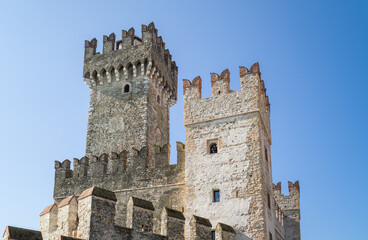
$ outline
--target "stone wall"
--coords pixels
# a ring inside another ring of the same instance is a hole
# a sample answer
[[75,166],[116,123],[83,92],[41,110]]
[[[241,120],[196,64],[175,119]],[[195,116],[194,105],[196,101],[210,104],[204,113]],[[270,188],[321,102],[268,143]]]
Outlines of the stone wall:
[[[184,176],[185,148],[184,144],[177,142],[177,164],[169,165],[170,145],[166,145],[162,147],[155,146],[155,156],[156,166],[153,168],[147,168],[145,164],[146,155],[141,153],[146,149],[140,151],[132,150],[126,153],[126,161],[120,157],[122,154],[101,155],[99,158],[85,157],[80,160],[74,158],[74,170],[71,170],[67,159],[62,163],[56,161],[55,177],[54,198],[57,203],[68,196],[73,195],[79,196],[85,189],[96,186],[115,192],[118,199],[116,221],[118,225],[125,226],[126,210],[126,205],[129,197],[134,196],[145,199],[149,199],[154,203],[156,210],[154,214],[155,219],[154,232],[159,234],[160,230],[160,216],[162,208],[166,206],[181,211],[184,206]],[[123,165],[126,164],[126,169]]]
[[[160,215],[160,221],[159,234],[153,232],[155,220],[154,215],[155,209],[154,204],[150,201],[135,197],[130,197],[126,207],[127,211],[126,227],[119,226],[116,222],[116,215],[117,211],[116,204],[117,199],[115,193],[98,187],[93,187],[83,191],[77,201],[75,196],[70,196],[62,200],[57,207],[56,203],[46,208],[41,214],[41,230],[44,240],[71,239],[88,239],[92,240],[103,239],[120,240],[120,239],[143,240],[180,240],[184,240],[184,234],[185,218],[182,212],[166,207],[163,208]],[[192,234],[196,240],[207,240],[211,238],[211,224],[208,219],[196,216],[193,216],[191,223],[191,230]],[[229,225],[220,224],[221,228],[217,228],[224,240],[231,240],[235,239],[235,232]],[[55,229],[52,225],[46,226],[44,221],[51,218],[58,223]],[[26,232],[32,232],[28,229]]]

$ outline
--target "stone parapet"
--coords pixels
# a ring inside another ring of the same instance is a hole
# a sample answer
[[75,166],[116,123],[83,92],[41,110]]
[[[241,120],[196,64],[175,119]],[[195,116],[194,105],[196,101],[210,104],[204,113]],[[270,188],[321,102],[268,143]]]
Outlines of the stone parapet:
[[133,149],[130,151],[123,151],[120,153],[103,154],[98,157],[96,156],[84,157],[80,159],[75,158],[73,164],[74,170],[70,169],[70,161],[66,160],[61,163],[55,160],[55,175],[54,198],[57,202],[66,197],[72,195],[79,196],[84,189],[94,186],[99,186],[114,191],[133,188],[140,188],[155,185],[162,185],[184,183],[184,163],[185,153],[184,151],[185,145],[179,142],[177,144],[177,164],[169,165],[170,157],[170,145],[164,145],[163,147],[155,146],[155,159],[156,164],[154,168],[147,168],[146,157],[145,153],[146,149],[142,148],[140,151]]
[[96,52],[97,44],[97,39],[95,38],[90,41],[85,41],[85,55],[83,75],[83,79],[90,88],[96,88],[105,84],[111,84],[116,81],[118,82],[139,76],[146,76],[154,80],[166,90],[173,104],[177,98],[177,78],[178,68],[172,58],[170,51],[166,48],[161,36],[158,36],[158,32],[153,23],[151,23],[147,26],[142,24],[142,38],[136,36],[134,28],[132,28],[128,31],[122,30],[122,40],[116,42],[116,37],[114,33],[103,37],[103,54]]
[[[127,206],[127,213],[126,226],[124,227],[117,225],[115,220],[117,211],[116,207],[117,199],[113,192],[97,187],[92,187],[82,192],[78,199],[74,196],[70,196],[60,201],[59,205],[54,204],[47,207],[41,214],[41,227],[42,236],[39,240],[82,239],[99,240],[103,239],[116,240],[126,239],[139,240],[184,240],[185,221],[185,217],[183,213],[174,209],[164,207],[161,212],[161,235],[153,232],[154,214],[156,210],[152,202],[136,197],[130,197]],[[208,219],[197,216],[193,216],[190,221],[190,230],[193,236],[192,240],[206,240],[211,239],[212,233],[212,225]],[[218,223],[216,229],[216,240],[233,240],[236,234],[233,228],[227,224]],[[40,232],[24,229],[23,231],[17,230],[13,230],[13,235],[23,232],[29,234],[41,234]],[[58,223],[55,228],[45,228],[45,220],[50,220]],[[8,228],[3,236],[11,236],[12,232]],[[26,238],[14,238],[16,240],[30,239]],[[5,240],[11,240],[11,237]]]
[[259,64],[255,62],[249,71],[246,67],[239,67],[240,73],[241,91],[234,91],[230,90],[230,73],[228,69],[225,70],[219,75],[215,73],[211,73],[211,79],[212,97],[206,98],[201,98],[202,80],[200,76],[196,77],[192,82],[186,79],[183,80],[184,96],[184,112],[185,116],[184,121],[184,125],[188,125],[198,123],[220,119],[232,116],[237,116],[243,114],[255,112],[259,112],[270,139],[270,120],[269,122],[270,106],[269,101],[259,69]]
[[27,229],[10,226],[7,226],[4,232],[3,237],[4,240],[43,240],[42,236],[40,231],[38,231]]

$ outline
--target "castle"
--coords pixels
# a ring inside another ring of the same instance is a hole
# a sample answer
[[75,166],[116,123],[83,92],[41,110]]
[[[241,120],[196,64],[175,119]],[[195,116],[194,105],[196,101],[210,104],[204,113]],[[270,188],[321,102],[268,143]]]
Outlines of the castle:
[[90,99],[85,157],[73,159],[73,170],[69,160],[55,162],[54,203],[43,210],[40,215],[40,231],[31,230],[8,226],[3,235],[4,240],[72,239],[97,240],[105,239],[178,240],[250,240],[300,240],[300,226],[299,181],[288,183],[289,195],[281,194],[281,183],[272,184],[270,113],[270,104],[257,62],[250,68],[240,67],[241,91],[230,91],[230,71],[224,70],[221,74],[211,73],[212,97],[201,98],[202,79],[198,76],[192,81],[183,80],[184,106],[185,144],[177,142],[177,163],[170,165],[169,122],[169,108],[175,104],[177,99],[177,80],[178,68],[153,23],[146,26],[142,24],[142,37],[136,36],[133,27],[128,31],[122,31],[122,40],[116,41],[115,34],[103,37],[103,53],[96,53],[97,40],[86,41],[83,74],[83,80],[90,89]]

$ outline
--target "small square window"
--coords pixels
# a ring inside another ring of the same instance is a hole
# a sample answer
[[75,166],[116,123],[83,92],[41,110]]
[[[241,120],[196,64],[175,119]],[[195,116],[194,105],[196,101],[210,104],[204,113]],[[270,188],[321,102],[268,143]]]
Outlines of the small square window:
[[213,193],[213,202],[220,202],[220,191],[218,190],[214,190]]
[[213,154],[218,152],[218,148],[216,143],[214,143],[210,145],[210,154]]
[[207,152],[210,154],[214,154],[218,153],[219,150],[218,145],[218,139],[213,139],[211,140],[207,140]]

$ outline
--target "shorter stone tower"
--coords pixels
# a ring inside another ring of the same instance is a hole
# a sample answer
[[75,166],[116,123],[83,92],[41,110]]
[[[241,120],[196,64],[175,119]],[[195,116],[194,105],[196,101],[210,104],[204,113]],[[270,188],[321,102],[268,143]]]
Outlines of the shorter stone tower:
[[169,108],[177,102],[177,76],[178,68],[153,23],[147,26],[142,24],[142,33],[141,37],[136,36],[133,27],[128,31],[122,30],[122,39],[117,41],[114,33],[103,37],[103,53],[96,53],[97,40],[86,41],[83,74],[83,80],[90,89],[90,97],[88,119],[86,147],[86,155],[81,158],[74,158],[72,164],[70,160],[55,161],[55,176],[54,199],[56,203],[69,196],[74,195],[79,196],[85,189],[96,186],[116,193],[117,203],[116,224],[125,225],[127,203],[131,195],[152,200],[156,206],[154,230],[160,232],[160,215],[163,207],[167,207],[180,210],[184,207],[183,198],[185,145],[177,142],[177,164],[170,165],[169,122]]
[[240,66],[240,73],[241,91],[230,91],[230,70],[224,70],[220,75],[211,72],[212,97],[206,98],[201,97],[202,80],[197,76],[192,82],[184,79],[184,122],[186,129],[186,164],[185,168],[186,182],[186,216],[199,215],[208,218],[213,223],[224,222],[234,227],[237,232],[237,239],[247,239],[246,235],[255,239],[265,239],[270,234],[275,235],[273,216],[274,207],[271,201],[273,195],[272,186],[272,174],[270,148],[271,143],[270,120],[270,106],[259,68],[257,62],[249,69]]

